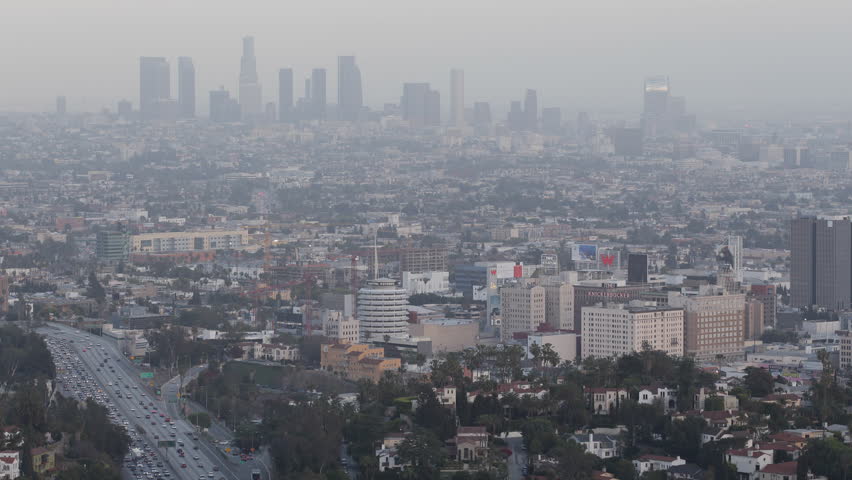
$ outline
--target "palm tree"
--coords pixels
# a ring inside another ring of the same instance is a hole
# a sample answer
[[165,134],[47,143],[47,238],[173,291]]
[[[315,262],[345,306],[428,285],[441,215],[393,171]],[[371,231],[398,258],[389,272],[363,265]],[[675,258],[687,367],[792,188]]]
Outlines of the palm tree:
[[537,343],[533,343],[529,348],[529,352],[532,357],[534,365],[537,367],[540,367],[542,362],[542,355],[543,351],[541,346]]

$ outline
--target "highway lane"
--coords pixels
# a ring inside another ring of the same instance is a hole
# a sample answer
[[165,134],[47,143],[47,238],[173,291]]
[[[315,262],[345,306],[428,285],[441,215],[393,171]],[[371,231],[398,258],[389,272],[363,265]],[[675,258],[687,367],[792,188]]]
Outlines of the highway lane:
[[164,447],[156,449],[170,467],[171,474],[183,480],[210,479],[234,479],[238,478],[216,453],[198,439],[197,434],[189,423],[180,418],[170,418],[171,422],[165,423],[167,404],[163,400],[147,394],[137,372],[127,362],[112,342],[106,342],[100,337],[57,324],[54,330],[46,329],[44,333],[78,340],[72,345],[89,372],[110,398],[131,430],[141,425],[145,432],[143,436],[149,444],[156,447],[158,440],[173,440],[184,443],[185,458],[180,456],[176,448]]

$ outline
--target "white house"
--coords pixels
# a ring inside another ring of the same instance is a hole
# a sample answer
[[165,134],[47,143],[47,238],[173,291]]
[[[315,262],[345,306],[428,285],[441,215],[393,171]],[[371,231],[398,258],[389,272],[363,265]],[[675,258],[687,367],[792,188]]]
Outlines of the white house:
[[729,450],[726,454],[726,458],[727,462],[734,465],[738,473],[744,476],[750,476],[767,466],[773,463],[773,455],[764,451],[745,449]]
[[677,409],[677,389],[662,387],[643,386],[639,388],[637,401],[639,404],[652,405],[656,402],[659,402],[663,407],[665,411],[672,411]]
[[12,480],[20,477],[20,455],[18,451],[0,451],[0,478]]
[[641,475],[647,472],[662,471],[666,471],[673,466],[683,465],[687,462],[679,457],[670,457],[650,454],[648,455],[643,455],[636,459],[632,462],[638,474]]
[[619,453],[618,446],[618,442],[616,438],[605,435],[589,433],[590,434],[573,434],[570,438],[579,444],[584,447],[585,451],[603,459],[617,457]]

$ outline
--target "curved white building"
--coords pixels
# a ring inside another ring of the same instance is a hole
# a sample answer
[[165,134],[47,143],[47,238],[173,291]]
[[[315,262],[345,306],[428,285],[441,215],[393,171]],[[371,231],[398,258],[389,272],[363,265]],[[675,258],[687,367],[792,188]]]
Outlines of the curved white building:
[[363,341],[382,340],[386,335],[395,338],[408,336],[408,294],[406,290],[398,287],[394,280],[386,278],[369,280],[365,286],[359,290],[357,301],[357,315],[360,325],[361,337]]

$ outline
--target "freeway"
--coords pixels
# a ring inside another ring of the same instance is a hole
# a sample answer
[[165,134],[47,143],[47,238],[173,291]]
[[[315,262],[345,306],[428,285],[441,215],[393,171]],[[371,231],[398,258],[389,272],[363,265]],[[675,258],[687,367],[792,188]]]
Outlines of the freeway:
[[160,440],[174,440],[177,447],[161,447],[153,449],[156,457],[162,458],[164,472],[158,473],[138,470],[127,478],[150,479],[174,476],[182,480],[236,479],[240,478],[231,470],[230,465],[222,460],[221,454],[199,439],[192,425],[181,418],[174,418],[167,414],[167,403],[161,399],[147,394],[138,374],[127,362],[112,342],[106,342],[100,337],[64,326],[55,324],[39,331],[55,344],[59,341],[74,354],[100,392],[105,393],[116,414],[116,421],[127,426],[131,432],[136,431],[141,433],[139,443],[157,446]]

